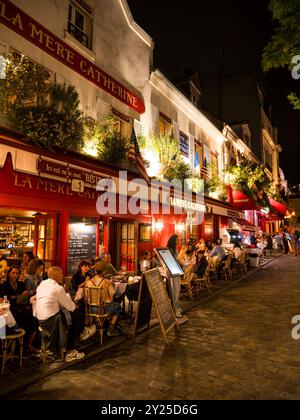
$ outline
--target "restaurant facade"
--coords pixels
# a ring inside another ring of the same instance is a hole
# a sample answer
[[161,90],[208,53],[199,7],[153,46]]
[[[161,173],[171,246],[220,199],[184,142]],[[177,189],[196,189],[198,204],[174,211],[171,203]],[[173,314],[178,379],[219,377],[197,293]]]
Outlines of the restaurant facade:
[[[12,53],[21,53],[45,68],[55,83],[74,85],[79,95],[83,115],[101,122],[110,114],[114,115],[115,129],[125,136],[130,137],[132,130],[147,137],[155,135],[171,135],[178,140],[184,160],[195,174],[200,176],[212,163],[219,174],[226,166],[225,147],[227,140],[223,133],[172,84],[161,72],[153,69],[153,40],[134,22],[126,1],[65,0],[32,3],[25,0],[1,0],[0,5],[0,54],[3,60]],[[38,257],[44,259],[47,268],[53,264],[59,264],[67,275],[73,272],[81,258],[91,258],[110,251],[114,265],[123,270],[136,273],[139,269],[138,262],[144,251],[166,245],[169,237],[176,232],[184,243],[191,237],[209,240],[218,237],[230,237],[228,230],[249,232],[255,230],[255,221],[247,221],[243,209],[207,196],[201,209],[203,221],[195,223],[195,194],[190,199],[171,206],[170,214],[153,213],[149,204],[138,214],[114,212],[103,216],[97,210],[98,191],[97,186],[102,179],[118,180],[120,170],[126,170],[129,181],[142,176],[136,165],[127,162],[122,167],[97,160],[94,144],[86,144],[83,154],[57,149],[50,151],[30,144],[22,134],[14,131],[4,115],[0,115],[0,236],[6,239],[5,247],[15,242],[11,258],[18,258],[18,250],[32,249]],[[149,176],[155,176],[157,156],[149,154]],[[126,200],[121,191],[117,191],[116,201]],[[163,204],[160,192],[158,202],[160,210]]]

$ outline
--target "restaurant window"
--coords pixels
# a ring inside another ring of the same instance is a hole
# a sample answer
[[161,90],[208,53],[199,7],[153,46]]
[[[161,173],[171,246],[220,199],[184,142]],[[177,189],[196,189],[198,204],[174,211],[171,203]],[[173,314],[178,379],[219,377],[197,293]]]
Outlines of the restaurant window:
[[173,129],[172,120],[163,114],[161,112],[159,115],[159,131],[161,136],[171,136],[172,134]]
[[136,251],[136,247],[135,232],[136,227],[134,223],[122,223],[121,226],[121,270],[127,272],[135,272]]
[[130,138],[131,138],[131,118],[125,115],[114,109],[112,109],[112,112],[114,116],[114,120],[113,125],[114,131],[115,131],[125,137]]
[[35,240],[37,258],[38,258],[44,261],[46,272],[53,264],[54,254],[55,248],[54,250],[55,232],[55,222],[54,217],[44,216],[37,216],[35,222],[36,242]]
[[87,48],[92,49],[93,20],[91,16],[92,10],[83,1],[73,2],[69,3],[68,20],[68,33],[70,34],[78,41]]
[[218,176],[219,171],[218,164],[218,157],[217,155],[212,153],[211,157],[212,173],[213,176]]
[[267,168],[271,171],[272,171],[273,163],[273,158],[272,153],[268,147],[266,145],[265,150],[265,164]]
[[201,174],[201,170],[203,166],[203,149],[202,147],[196,139],[195,140],[195,162],[194,167],[196,174],[200,176]]
[[184,156],[188,158],[189,158],[189,140],[188,136],[181,132],[180,133],[180,151],[182,154]]

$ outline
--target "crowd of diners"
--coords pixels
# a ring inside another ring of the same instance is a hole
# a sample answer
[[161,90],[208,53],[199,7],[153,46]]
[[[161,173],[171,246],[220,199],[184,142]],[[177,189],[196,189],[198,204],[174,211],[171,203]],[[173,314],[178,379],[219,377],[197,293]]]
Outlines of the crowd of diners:
[[10,267],[4,264],[0,279],[0,304],[8,300],[10,307],[9,311],[0,310],[0,315],[5,315],[6,325],[6,335],[19,333],[21,329],[25,330],[25,350],[28,354],[41,355],[40,348],[43,335],[47,337],[47,353],[57,358],[63,358],[67,362],[84,358],[85,354],[75,349],[76,341],[83,341],[96,333],[96,325],[86,326],[85,307],[86,292],[88,287],[98,287],[104,290],[105,302],[105,313],[110,315],[107,336],[114,337],[119,335],[118,319],[122,311],[120,300],[116,298],[114,284],[109,277],[122,274],[113,267],[109,254],[105,254],[100,258],[90,261],[84,260],[79,263],[78,270],[73,274],[70,285],[64,284],[64,275],[61,267],[51,267],[44,275],[44,263],[30,252],[24,254],[20,266],[15,265]]
[[[10,310],[5,312],[7,334],[19,333],[20,329],[25,330],[25,351],[29,354],[40,355],[41,338],[43,334],[48,337],[47,352],[55,357],[63,357],[66,362],[84,358],[85,354],[75,349],[77,342],[86,340],[96,333],[96,325],[92,324],[86,325],[86,305],[87,291],[89,287],[97,287],[103,289],[105,298],[105,311],[109,316],[107,335],[114,338],[120,334],[119,318],[122,312],[122,304],[125,293],[117,297],[112,277],[125,276],[112,265],[110,255],[106,254],[89,261],[85,260],[81,261],[76,272],[72,276],[70,284],[65,284],[63,272],[60,267],[50,267],[45,274],[43,261],[35,257],[32,252],[25,252],[19,265],[8,266],[5,256],[0,254],[0,304],[7,300],[10,305]],[[193,265],[195,277],[204,277],[210,258],[218,257],[219,268],[228,259],[228,255],[232,252],[232,261],[238,261],[246,248],[260,248],[261,250],[276,249],[283,252],[285,248],[286,235],[281,232],[273,236],[267,235],[257,238],[254,233],[248,236],[248,242],[243,244],[236,242],[230,250],[225,248],[221,238],[212,241],[196,240],[191,240],[180,248],[180,241],[178,235],[173,235],[166,244],[182,267],[184,271]],[[154,253],[149,250],[144,253],[140,261],[140,272],[145,271],[160,265]],[[179,279],[173,286],[174,306],[176,317],[182,317],[179,299],[181,288]],[[126,285],[126,295],[129,299],[136,300],[130,293],[137,295],[135,285]],[[299,230],[291,233],[291,238],[299,242]],[[5,314],[0,306],[0,316]]]

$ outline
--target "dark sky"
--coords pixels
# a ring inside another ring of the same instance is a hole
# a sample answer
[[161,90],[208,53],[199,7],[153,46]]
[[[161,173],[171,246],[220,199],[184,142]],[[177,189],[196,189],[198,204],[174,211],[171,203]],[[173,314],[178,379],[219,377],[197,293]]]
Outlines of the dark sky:
[[261,56],[263,48],[267,43],[275,29],[272,22],[267,0],[228,0],[220,2],[200,0],[127,0],[135,20],[144,30],[152,36],[155,42],[154,63],[171,81],[184,75],[186,69],[191,68],[196,69],[203,80],[218,74],[225,53],[226,73],[255,72],[263,83],[273,106],[273,118],[279,130],[279,142],[283,148],[280,165],[291,183],[300,183],[300,112],[294,111],[286,97],[292,90],[300,94],[300,80],[294,81],[289,70],[278,70],[263,74],[261,68]]

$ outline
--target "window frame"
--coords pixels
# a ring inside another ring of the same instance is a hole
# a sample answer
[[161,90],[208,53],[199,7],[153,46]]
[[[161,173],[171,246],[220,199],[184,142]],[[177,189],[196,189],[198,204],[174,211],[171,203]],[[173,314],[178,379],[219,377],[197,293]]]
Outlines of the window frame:
[[[67,32],[82,45],[92,51],[93,43],[93,15],[86,10],[75,0],[69,1],[67,23]],[[76,25],[76,12],[80,14],[83,18],[83,29]],[[76,36],[76,30],[82,35],[82,39],[78,36]],[[87,43],[83,42],[83,38],[87,38]],[[72,26],[74,27],[74,31],[72,31]],[[71,13],[69,12],[71,8]]]

